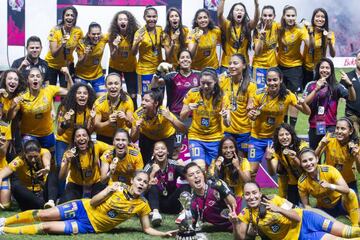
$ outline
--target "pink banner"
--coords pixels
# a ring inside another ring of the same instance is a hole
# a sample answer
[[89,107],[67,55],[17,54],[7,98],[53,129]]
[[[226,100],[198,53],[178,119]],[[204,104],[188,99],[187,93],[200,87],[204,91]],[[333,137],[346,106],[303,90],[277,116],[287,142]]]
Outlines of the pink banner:
[[8,45],[11,46],[24,46],[25,44],[25,0],[9,0],[8,3],[8,22],[7,20],[8,27],[7,31],[8,35]]

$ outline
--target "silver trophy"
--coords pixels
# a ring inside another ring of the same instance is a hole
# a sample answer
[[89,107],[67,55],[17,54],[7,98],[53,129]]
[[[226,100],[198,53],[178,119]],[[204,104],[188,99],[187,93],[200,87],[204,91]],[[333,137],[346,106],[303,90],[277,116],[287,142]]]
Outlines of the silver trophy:
[[179,230],[176,237],[177,240],[205,240],[207,239],[205,235],[205,234],[196,232],[193,225],[193,219],[191,211],[191,205],[192,195],[188,192],[185,191],[180,194],[179,200],[184,210],[185,216],[184,218],[179,225]]

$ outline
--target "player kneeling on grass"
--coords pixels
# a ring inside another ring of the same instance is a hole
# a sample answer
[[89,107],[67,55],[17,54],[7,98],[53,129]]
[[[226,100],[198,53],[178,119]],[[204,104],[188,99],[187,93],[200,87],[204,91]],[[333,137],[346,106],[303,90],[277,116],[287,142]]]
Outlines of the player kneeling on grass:
[[350,189],[339,171],[335,167],[328,165],[318,165],[318,159],[314,151],[309,148],[305,148],[300,151],[299,155],[301,167],[303,168],[304,172],[299,178],[298,183],[299,194],[302,202],[305,207],[310,206],[309,197],[311,194],[317,201],[316,207],[324,211],[334,217],[337,217],[343,215],[348,215],[353,226],[359,226],[359,205],[355,190]]
[[248,206],[243,209],[239,215],[232,209],[229,215],[230,220],[233,224],[234,234],[234,239],[255,239],[257,233],[271,240],[289,240],[296,239],[303,240],[336,239],[351,238],[360,239],[360,227],[352,227],[335,220],[331,220],[310,209],[306,209],[295,208],[293,204],[277,195],[265,196],[256,182],[249,182],[244,184],[244,198]]
[[[0,233],[13,234],[41,234],[45,233],[52,234],[78,234],[107,232],[114,228],[119,224],[131,218],[135,215],[139,215],[142,228],[144,232],[150,235],[157,236],[170,237],[174,235],[176,231],[161,232],[150,227],[149,214],[151,211],[149,204],[141,195],[147,190],[149,182],[149,176],[145,171],[140,171],[135,174],[130,186],[117,182],[110,185],[91,199],[84,199],[71,201],[53,208],[44,210],[30,210],[22,212],[10,217],[0,219]],[[8,225],[27,223],[27,224],[36,222],[40,222],[39,224],[11,227]]]

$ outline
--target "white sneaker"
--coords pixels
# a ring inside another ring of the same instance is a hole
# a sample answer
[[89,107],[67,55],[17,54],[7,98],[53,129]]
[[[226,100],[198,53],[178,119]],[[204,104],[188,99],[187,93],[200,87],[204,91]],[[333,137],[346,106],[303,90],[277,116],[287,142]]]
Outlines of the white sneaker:
[[0,227],[3,227],[5,223],[5,218],[3,217],[1,218],[0,219]]
[[157,227],[161,225],[162,221],[162,217],[160,213],[158,212],[152,212],[151,215],[151,223],[153,227]]
[[175,222],[176,224],[180,224],[185,218],[185,210],[183,210],[176,219]]
[[4,235],[5,234],[4,231],[4,227],[2,225],[0,228],[0,235]]
[[53,200],[50,200],[44,204],[44,209],[48,209],[56,206],[55,205],[55,204]]

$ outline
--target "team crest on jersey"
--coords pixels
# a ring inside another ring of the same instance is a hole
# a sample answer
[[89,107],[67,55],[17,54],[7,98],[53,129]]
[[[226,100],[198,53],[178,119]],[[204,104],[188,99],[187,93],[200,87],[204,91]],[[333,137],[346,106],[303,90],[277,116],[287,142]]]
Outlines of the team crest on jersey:
[[216,202],[212,200],[211,199],[208,203],[208,206],[214,206]]
[[276,223],[270,226],[270,227],[273,233],[277,233],[280,229],[280,225]]
[[118,214],[119,213],[115,210],[113,209],[109,211],[108,210],[107,215],[111,218],[115,218]]

